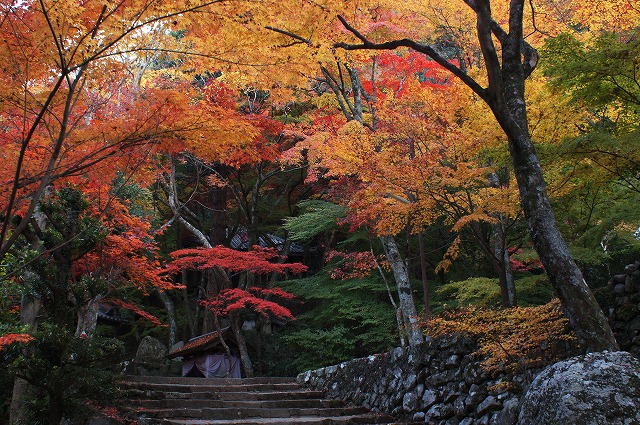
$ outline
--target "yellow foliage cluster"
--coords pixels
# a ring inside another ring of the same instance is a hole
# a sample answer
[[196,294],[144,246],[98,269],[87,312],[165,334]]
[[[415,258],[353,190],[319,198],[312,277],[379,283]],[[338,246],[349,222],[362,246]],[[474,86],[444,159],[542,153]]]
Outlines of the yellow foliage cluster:
[[477,339],[479,347],[476,353],[482,357],[483,366],[490,372],[505,370],[513,373],[525,371],[530,368],[540,367],[559,359],[566,354],[565,345],[575,343],[575,336],[568,328],[568,320],[561,311],[560,303],[557,299],[545,305],[534,307],[516,307],[508,309],[497,310],[475,307],[471,307],[445,312],[440,316],[432,319],[424,326],[426,334],[434,337],[459,333],[467,335]]

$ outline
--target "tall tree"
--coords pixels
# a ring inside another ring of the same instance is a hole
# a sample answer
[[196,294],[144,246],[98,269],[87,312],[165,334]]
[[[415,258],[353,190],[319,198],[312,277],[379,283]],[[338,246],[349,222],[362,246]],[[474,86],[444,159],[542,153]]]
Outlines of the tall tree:
[[525,214],[534,246],[562,302],[563,308],[587,352],[619,348],[602,311],[595,300],[558,229],[549,201],[541,167],[531,138],[524,94],[526,80],[536,67],[538,60],[537,51],[524,39],[523,24],[525,4],[524,0],[511,0],[507,17],[508,31],[493,17],[490,0],[464,0],[465,5],[475,14],[477,43],[481,51],[485,70],[486,86],[474,78],[432,46],[407,38],[383,42],[372,42],[340,16],[343,25],[359,42],[353,43],[337,42],[336,47],[348,50],[383,50],[407,48],[426,54],[461,80],[490,107],[498,123],[508,138],[510,153],[519,190],[522,208]]

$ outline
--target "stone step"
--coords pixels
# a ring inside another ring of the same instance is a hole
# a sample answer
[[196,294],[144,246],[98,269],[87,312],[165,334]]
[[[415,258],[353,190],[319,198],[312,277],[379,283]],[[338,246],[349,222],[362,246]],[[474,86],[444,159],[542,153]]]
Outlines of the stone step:
[[222,383],[204,383],[200,384],[178,383],[149,383],[140,381],[134,382],[121,381],[119,384],[125,391],[129,389],[134,389],[156,391],[193,393],[194,392],[273,392],[293,390],[298,390],[303,388],[300,384],[292,382],[272,383],[258,383],[254,384],[237,382],[228,384]]
[[341,425],[392,424],[396,423],[392,417],[380,415],[367,414],[369,415],[356,415],[332,417],[310,416],[306,417],[286,418],[265,418],[245,419],[237,420],[233,419],[219,420],[195,420],[173,419],[164,419],[156,425],[295,425],[299,424],[312,425]]
[[296,408],[335,408],[344,407],[345,403],[340,400],[329,400],[317,398],[303,399],[283,399],[273,400],[223,400],[217,399],[213,400],[199,399],[147,399],[129,400],[130,405],[136,408],[152,409],[183,408],[236,408],[244,409],[251,408],[255,409]]
[[161,384],[206,385],[212,385],[247,384],[251,385],[254,384],[287,383],[296,383],[295,378],[287,377],[265,377],[243,378],[213,378],[164,376],[149,376],[127,375],[120,380],[123,382],[137,382]]
[[301,389],[285,391],[245,392],[237,392],[216,391],[180,392],[152,390],[128,389],[123,392],[130,399],[153,399],[151,400],[174,399],[215,400],[234,400],[241,401],[245,400],[249,401],[258,400],[294,400],[315,399],[324,397],[324,393],[320,391]]
[[348,416],[361,415],[368,412],[367,408],[359,407],[319,408],[272,408],[268,409],[262,408],[182,408],[160,409],[138,409],[131,407],[131,411],[135,413],[138,417],[143,416],[149,418],[169,418],[192,419],[221,420],[233,419],[235,420],[249,418],[296,418],[312,416],[325,417]]
[[119,382],[124,394],[126,417],[137,420],[139,424],[152,425],[253,425],[270,425],[321,424],[325,425],[394,423],[393,418],[385,415],[371,413],[364,407],[347,406],[343,401],[324,399],[324,392],[305,389],[291,378],[212,379],[198,378],[126,376]]

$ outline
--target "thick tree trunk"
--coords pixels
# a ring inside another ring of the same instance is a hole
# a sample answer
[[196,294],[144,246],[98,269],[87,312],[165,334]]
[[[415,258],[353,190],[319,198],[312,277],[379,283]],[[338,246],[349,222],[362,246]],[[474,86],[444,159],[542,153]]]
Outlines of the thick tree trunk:
[[[525,215],[533,244],[562,303],[565,312],[581,343],[587,351],[615,350],[619,349],[612,331],[601,309],[587,285],[580,270],[573,259],[557,225],[548,197],[542,170],[529,132],[526,103],[524,95],[524,82],[527,74],[525,67],[535,66],[536,56],[525,50],[522,38],[522,2],[514,2],[511,8],[510,23],[516,29],[502,39],[502,70],[492,60],[487,64],[488,72],[500,75],[500,81],[490,81],[490,93],[487,101],[508,138],[510,153],[516,179],[518,183],[521,205]],[[478,21],[480,34],[480,26],[487,17],[480,16]],[[523,50],[528,57],[523,65],[522,58]],[[485,40],[480,36],[481,44]]]
[[424,341],[418,321],[418,315],[415,306],[411,289],[409,277],[404,261],[401,258],[395,239],[391,236],[381,236],[380,238],[388,260],[389,260],[396,282],[399,300],[399,306],[402,312],[408,337],[409,345],[413,347],[419,345]]
[[[28,382],[15,376],[14,381],[11,402],[9,410],[9,425],[21,425],[26,424],[26,401],[34,388]],[[29,326],[31,332],[37,331],[37,318],[41,308],[41,304],[39,300],[35,299],[30,299],[23,295],[21,303],[21,324]]]
[[618,346],[610,327],[601,309],[587,285],[580,270],[573,259],[566,244],[559,231],[548,199],[540,165],[535,154],[530,138],[523,136],[510,139],[511,154],[519,187],[522,207],[525,214],[533,244],[562,303],[565,312],[581,343],[587,351],[618,350]]

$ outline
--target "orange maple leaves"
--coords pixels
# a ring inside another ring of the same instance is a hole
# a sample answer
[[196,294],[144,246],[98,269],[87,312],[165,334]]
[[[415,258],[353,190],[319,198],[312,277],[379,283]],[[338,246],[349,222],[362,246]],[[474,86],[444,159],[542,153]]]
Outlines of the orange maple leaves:
[[7,334],[0,336],[0,351],[12,344],[17,343],[27,343],[35,339],[31,335],[23,333],[15,334]]

